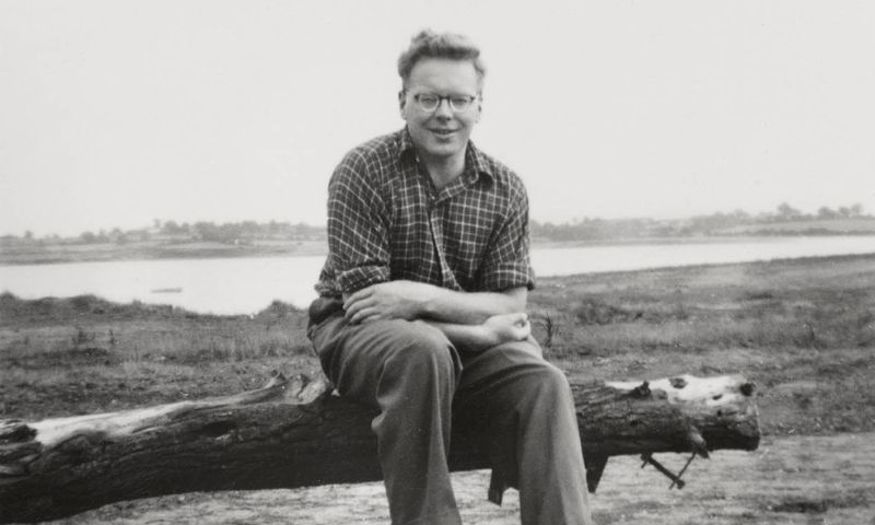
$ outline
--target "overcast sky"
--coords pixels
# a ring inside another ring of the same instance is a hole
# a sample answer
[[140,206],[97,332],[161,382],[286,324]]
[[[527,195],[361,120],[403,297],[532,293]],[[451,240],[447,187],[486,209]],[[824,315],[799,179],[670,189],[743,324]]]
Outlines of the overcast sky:
[[324,224],[326,187],[331,171],[346,150],[374,136],[399,129],[397,56],[421,27],[464,32],[480,44],[488,67],[483,118],[473,137],[478,146],[515,168],[528,186],[534,220],[555,222],[587,217],[674,217],[731,210],[768,211],[785,201],[804,211],[859,203],[875,211],[875,1],[573,1],[248,1],[0,0],[0,233],[75,234],[88,230],[143,227],[156,219],[182,221],[272,220]]

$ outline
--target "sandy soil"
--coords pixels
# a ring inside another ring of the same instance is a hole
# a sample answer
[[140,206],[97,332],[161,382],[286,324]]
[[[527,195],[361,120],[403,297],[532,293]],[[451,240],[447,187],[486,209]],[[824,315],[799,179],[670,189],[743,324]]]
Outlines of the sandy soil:
[[[710,460],[696,459],[685,474],[687,485],[683,490],[669,490],[670,481],[650,467],[642,469],[634,456],[611,459],[597,494],[590,498],[597,524],[629,525],[634,524],[672,525],[691,524],[820,524],[875,525],[875,433],[861,433],[830,436],[766,438],[756,452],[717,451]],[[298,525],[373,524],[388,523],[388,511],[382,486],[379,482],[351,485],[335,485],[303,489],[242,492],[194,493],[112,504],[56,523],[72,524],[257,524],[286,523]],[[516,492],[508,490],[503,507],[485,501],[488,470],[454,474],[454,484],[465,524],[498,525],[518,523],[518,500]],[[676,454],[656,458],[676,472],[686,459]]]

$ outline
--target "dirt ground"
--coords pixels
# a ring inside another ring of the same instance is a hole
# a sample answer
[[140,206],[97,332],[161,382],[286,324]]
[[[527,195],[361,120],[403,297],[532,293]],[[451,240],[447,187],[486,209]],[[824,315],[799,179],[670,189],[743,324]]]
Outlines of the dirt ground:
[[[611,458],[597,493],[589,497],[597,524],[630,525],[736,524],[875,525],[875,434],[869,433],[817,436],[766,438],[756,452],[717,451],[709,460],[696,459],[684,475],[687,485],[683,490],[669,489],[670,481],[650,467],[640,468],[641,462],[632,456]],[[53,523],[77,525],[92,524],[251,524],[337,525],[342,524],[388,524],[388,509],[380,482],[350,485],[333,485],[294,490],[242,491],[177,495],[113,504]],[[485,500],[489,477],[488,470],[454,474],[454,483],[463,520],[465,524],[500,525],[519,523],[517,493],[509,490],[501,508]],[[657,459],[676,472],[685,461],[685,457],[669,454]]]
[[[875,524],[875,255],[869,255],[574,276],[543,280],[530,298],[533,324],[547,356],[576,381],[659,378],[689,373],[703,377],[739,373],[756,383],[763,439],[757,452],[715,451],[711,460],[695,460],[685,476],[689,484],[682,490],[668,490],[669,481],[651,467],[641,469],[637,457],[611,458],[592,504],[597,524]],[[104,412],[235,393],[260,387],[275,369],[289,377],[301,372],[313,377],[319,368],[303,333],[304,313],[277,302],[254,317],[199,315],[164,306],[114,304],[92,296],[25,301],[0,293],[0,418],[20,418],[30,421],[66,415]],[[342,525],[389,523],[383,487],[378,483],[273,491],[193,493],[111,504],[56,523],[177,523]],[[488,471],[455,474],[458,501],[466,524],[518,524],[518,499],[510,490],[501,508],[487,502]],[[679,470],[687,458],[669,454],[657,458],[673,471]]]

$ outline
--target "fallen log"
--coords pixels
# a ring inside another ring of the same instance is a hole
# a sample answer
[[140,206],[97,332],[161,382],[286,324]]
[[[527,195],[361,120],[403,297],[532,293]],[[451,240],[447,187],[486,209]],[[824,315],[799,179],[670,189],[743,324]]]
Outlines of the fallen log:
[[[370,422],[376,413],[332,395],[324,382],[299,376],[290,381],[279,375],[261,389],[226,397],[184,402],[113,413],[44,420],[39,422],[0,421],[0,523],[37,521],[60,518],[112,502],[181,492],[284,488],[381,479]],[[752,383],[737,375],[702,379],[686,376],[647,382],[572,384],[591,492],[595,490],[610,455],[691,452],[707,457],[709,451],[721,449],[756,450],[760,433]],[[450,463],[453,471],[488,467],[488,459],[472,438],[457,424],[453,436]]]

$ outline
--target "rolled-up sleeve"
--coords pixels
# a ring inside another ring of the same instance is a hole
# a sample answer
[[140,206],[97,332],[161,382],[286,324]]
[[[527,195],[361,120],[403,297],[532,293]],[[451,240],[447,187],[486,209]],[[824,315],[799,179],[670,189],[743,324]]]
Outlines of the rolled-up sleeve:
[[530,290],[535,287],[535,276],[530,264],[529,247],[529,215],[528,198],[524,187],[520,184],[512,188],[507,216],[491,243],[486,256],[481,277],[482,286],[485,291],[504,291],[512,288],[525,287]]
[[360,156],[354,151],[347,155],[333,173],[329,186],[327,231],[330,264],[334,271],[334,278],[342,293],[350,294],[372,284],[388,281],[390,276],[390,255],[388,249],[388,229],[386,208],[376,181],[369,180],[367,166]]

